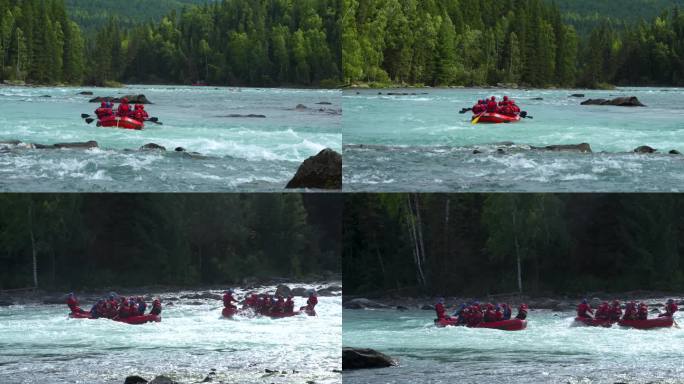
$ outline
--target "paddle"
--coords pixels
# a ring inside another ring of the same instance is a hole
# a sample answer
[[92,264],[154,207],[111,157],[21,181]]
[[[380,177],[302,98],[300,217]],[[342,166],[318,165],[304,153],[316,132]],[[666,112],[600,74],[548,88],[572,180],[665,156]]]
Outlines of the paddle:
[[148,121],[152,122],[158,125],[163,125],[163,123],[158,121],[158,117],[152,117],[147,120]]
[[528,112],[527,111],[523,111],[520,113],[520,117],[524,119],[524,118],[533,119],[535,118],[531,116],[528,116]]
[[474,125],[478,124],[478,123],[482,116],[483,117],[486,112],[484,112],[475,117],[472,121],[472,125]]
[[88,114],[81,114],[81,118],[85,119],[91,116]]
[[467,112],[472,111],[472,108],[464,108],[458,113],[463,114],[465,114]]
[[95,119],[91,118],[86,118],[85,120],[87,124],[91,124]]

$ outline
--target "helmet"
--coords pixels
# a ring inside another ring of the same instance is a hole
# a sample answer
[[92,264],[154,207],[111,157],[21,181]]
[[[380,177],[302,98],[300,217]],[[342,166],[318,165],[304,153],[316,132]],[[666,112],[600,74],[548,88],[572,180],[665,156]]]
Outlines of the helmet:
[[445,299],[443,297],[439,297],[441,298],[438,298],[437,302],[441,304],[444,304],[445,303]]
[[585,298],[583,299],[582,300],[582,304],[587,304],[588,302],[589,301]]
[[673,299],[669,299],[668,298],[667,303],[670,304],[674,303],[674,300]]
[[494,97],[493,95],[491,98],[491,101],[495,101],[496,99],[495,95]]
[[612,304],[614,305],[612,306],[619,306],[620,304],[621,303],[617,300],[614,300]]
[[125,97],[121,99],[121,102],[123,103],[127,103],[130,101]]
[[101,104],[102,109],[103,108],[106,108],[107,106],[107,102],[103,101]]
[[486,306],[488,310],[490,310],[494,308],[493,304],[489,303],[486,305]]
[[503,99],[504,101],[508,101],[509,100],[508,96],[504,96]]

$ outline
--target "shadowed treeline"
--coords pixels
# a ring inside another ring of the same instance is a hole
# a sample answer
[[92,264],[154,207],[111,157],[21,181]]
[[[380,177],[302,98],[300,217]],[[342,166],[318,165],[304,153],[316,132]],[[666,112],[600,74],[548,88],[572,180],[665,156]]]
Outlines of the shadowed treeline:
[[536,194],[476,194],[368,195],[362,194],[345,196],[343,247],[343,271],[345,295],[395,291],[410,294],[467,294],[478,295],[515,292],[521,289],[526,293],[577,293],[595,290],[620,291],[643,289],[684,290],[684,243],[680,240],[684,235],[684,197],[678,195]]
[[212,195],[154,194],[65,194],[54,195],[2,194],[0,201],[0,289],[34,286],[33,267],[37,267],[35,278],[40,288],[94,288],[112,286],[219,284],[239,281],[243,278],[279,276],[297,278],[328,272],[339,272],[342,198],[336,195],[264,194],[220,194]]

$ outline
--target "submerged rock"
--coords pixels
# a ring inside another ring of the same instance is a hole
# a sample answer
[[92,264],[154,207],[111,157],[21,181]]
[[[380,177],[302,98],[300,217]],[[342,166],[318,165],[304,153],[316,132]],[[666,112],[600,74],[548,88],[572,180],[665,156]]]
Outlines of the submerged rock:
[[647,154],[651,154],[656,152],[658,150],[648,146],[641,146],[634,149],[635,154],[636,153]]
[[91,96],[95,94],[91,91],[83,91],[77,94],[80,95]]
[[139,149],[142,151],[162,151],[162,152],[166,151],[166,148],[163,146],[153,143],[150,143],[146,144]]
[[564,151],[571,151],[585,153],[593,153],[590,144],[586,143],[580,143],[582,144],[560,145],[554,145],[543,147],[531,147],[532,149],[536,150],[559,151],[557,152]]
[[265,115],[255,114],[244,115],[238,114],[232,114],[228,115],[222,116],[219,117],[234,118],[266,118],[266,116]]
[[301,111],[309,109],[308,108],[308,107],[302,104],[298,104],[295,108],[295,110]]
[[163,375],[159,375],[149,382],[149,384],[181,384],[177,382],[168,377]]
[[638,99],[638,98],[633,96],[631,97],[619,97],[611,100],[603,99],[590,99],[585,101],[580,104],[582,105],[604,105],[613,106],[636,107],[646,107]]
[[320,105],[332,105],[332,103],[330,102],[320,102],[316,104]]
[[348,301],[344,303],[344,309],[364,309],[368,308],[379,309],[385,309],[390,308],[389,306],[384,304],[380,303],[364,298],[353,299]]
[[154,104],[148,100],[144,94],[138,95],[127,95],[120,97],[113,97],[109,96],[105,97],[95,97],[88,102],[95,103],[100,103],[106,101],[116,103],[120,103],[122,98],[127,98],[130,104]]
[[585,94],[573,94],[569,96],[571,97],[580,98],[584,98],[585,96]]
[[324,149],[318,154],[305,160],[298,170],[296,174],[286,187],[287,189],[300,188],[329,189],[341,189],[342,185],[342,158],[340,154],[330,149]]
[[360,349],[347,347],[343,347],[342,362],[343,370],[365,369],[374,368],[384,368],[397,365],[396,363],[391,357],[372,349]]
[[88,141],[88,142],[66,143],[58,143],[53,145],[54,148],[61,149],[65,148],[76,149],[84,149],[97,148],[99,144],[95,141]]
[[671,150],[669,153],[669,154],[674,155],[681,155],[681,152],[680,152],[676,150]]
[[149,382],[145,379],[139,376],[134,376],[129,376],[125,378],[124,384],[145,384]]

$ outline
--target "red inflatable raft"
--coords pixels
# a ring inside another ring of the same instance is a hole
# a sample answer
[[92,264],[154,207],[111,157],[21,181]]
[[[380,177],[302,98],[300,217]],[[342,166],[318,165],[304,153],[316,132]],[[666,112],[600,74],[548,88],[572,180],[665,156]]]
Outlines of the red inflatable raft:
[[[482,322],[475,326],[467,326],[473,328],[485,328],[502,330],[509,331],[515,331],[522,330],[526,329],[527,324],[527,320],[513,319],[505,320],[493,322]],[[462,326],[456,323],[458,319],[454,318],[447,319],[435,320],[435,324],[437,327],[458,326]]]
[[598,327],[598,326],[603,327],[611,327],[614,322],[608,319],[599,319],[580,317],[576,317],[575,322],[579,325]]
[[120,118],[111,118],[98,121],[98,126],[105,127],[119,128],[123,129],[134,130],[144,130],[144,123],[134,119],[126,117]]
[[661,317],[644,320],[621,320],[617,323],[621,326],[625,327],[629,327],[637,329],[644,329],[665,328],[672,327],[674,323],[673,317],[665,316]]
[[[152,314],[146,314],[148,315],[134,316],[126,318],[109,319],[111,320],[124,323],[136,325],[142,324],[150,322],[161,322],[161,316]],[[69,314],[69,318],[82,319],[93,319],[89,312],[83,312],[79,313],[73,312]]]
[[251,310],[247,309],[239,310],[241,309],[227,308],[224,307],[222,311],[222,316],[227,318],[231,318],[237,315],[254,316],[260,316],[269,317],[273,319],[283,318],[296,316],[301,314],[305,314],[309,316],[316,316],[315,310],[311,311],[306,310],[302,311],[298,311],[287,313],[256,313]]
[[[504,123],[512,123],[519,122],[522,118],[518,115],[514,115],[514,116],[495,113],[485,113],[479,118],[479,123],[497,124]],[[477,118],[477,114],[471,119],[474,120]]]

